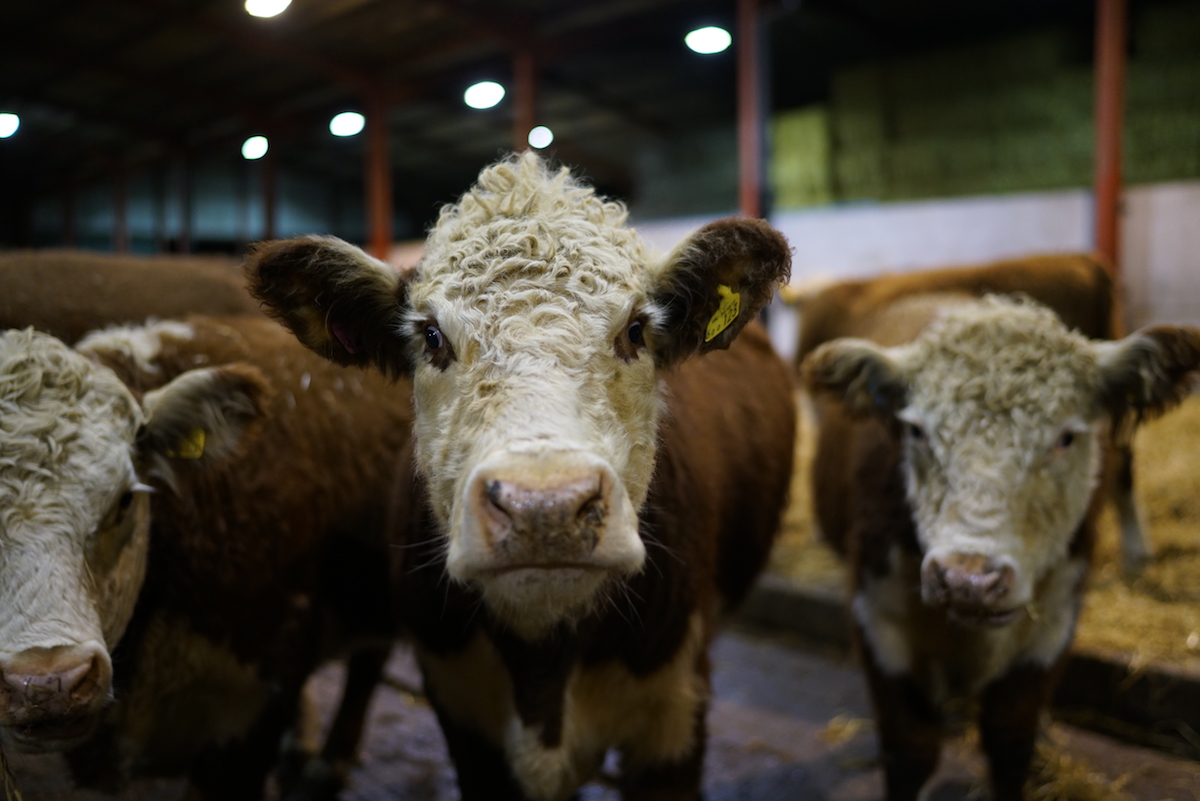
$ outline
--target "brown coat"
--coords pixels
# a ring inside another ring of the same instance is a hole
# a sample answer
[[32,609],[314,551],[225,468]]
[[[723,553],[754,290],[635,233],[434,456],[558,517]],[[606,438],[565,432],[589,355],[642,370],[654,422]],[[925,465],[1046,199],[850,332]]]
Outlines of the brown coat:
[[258,314],[258,305],[245,291],[236,263],[216,258],[172,256],[117,256],[79,251],[52,250],[48,251],[17,251],[0,254],[0,329],[34,327],[72,344],[90,330],[117,323],[141,323],[151,316],[161,319],[176,319],[191,313],[222,315]]
[[[116,702],[101,733],[71,757],[84,782],[110,784],[123,778],[113,773],[190,771],[193,782],[209,799],[259,797],[266,772],[277,758],[281,733],[294,721],[302,684],[321,659],[349,645],[375,648],[369,661],[380,662],[395,631],[384,524],[398,462],[411,436],[410,384],[336,366],[302,348],[288,332],[266,318],[190,318],[185,320],[196,333],[191,340],[167,338],[149,373],[101,346],[89,345],[89,353],[115,370],[137,396],[198,365],[248,363],[258,368],[270,387],[266,413],[233,454],[206,469],[175,459],[176,489],[152,475],[143,478],[159,490],[152,498],[152,533],[147,575],[131,625],[114,654]],[[357,729],[330,736],[357,737]],[[222,745],[221,731],[234,736]]]
[[903,299],[946,293],[977,297],[987,294],[1023,293],[1055,310],[1067,325],[1094,339],[1112,339],[1123,335],[1115,317],[1112,282],[1104,265],[1093,257],[1081,254],[1060,254],[1028,257],[979,266],[880,275],[874,278],[840,282],[826,286],[797,300],[801,315],[801,330],[795,360],[797,368],[811,351],[824,342],[841,337],[863,337],[890,346],[911,337],[911,332],[892,331],[889,335],[879,331],[875,316]]
[[[683,666],[708,680],[707,643],[718,611],[742,600],[765,562],[784,510],[792,466],[795,415],[790,378],[760,326],[751,325],[729,348],[684,362],[667,374],[668,410],[662,425],[657,467],[639,529],[647,547],[647,565],[612,593],[612,600],[573,630],[531,645],[497,625],[474,591],[445,579],[443,542],[428,510],[415,501],[411,507],[424,513],[411,530],[418,540],[393,554],[401,563],[405,617],[417,645],[433,664],[452,667],[461,654],[469,662],[479,650],[471,645],[480,634],[494,647],[512,682],[520,719],[528,726],[541,725],[543,746],[553,747],[561,736],[567,681],[617,667],[649,686],[684,653],[694,654],[697,664]],[[474,684],[474,697],[440,697],[437,674],[428,674],[429,691],[459,773],[462,797],[514,801],[525,798],[505,763],[505,755],[479,735],[484,713],[493,706],[491,684]],[[671,787],[670,798],[695,797],[700,787],[689,787],[703,753],[702,735],[676,767],[653,776],[626,775],[630,784]],[[615,703],[636,687],[609,684],[601,678],[596,686]],[[704,720],[693,721],[702,734]],[[690,642],[700,632],[703,642]]]

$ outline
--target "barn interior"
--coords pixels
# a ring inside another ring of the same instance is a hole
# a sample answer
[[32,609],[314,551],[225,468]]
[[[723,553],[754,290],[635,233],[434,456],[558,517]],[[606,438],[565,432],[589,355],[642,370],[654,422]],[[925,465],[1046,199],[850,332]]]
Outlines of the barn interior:
[[[275,17],[253,17],[240,0],[3,0],[0,15],[7,51],[0,86],[0,143],[0,263],[65,251],[163,259],[200,254],[235,265],[257,241],[316,233],[339,236],[400,267],[416,262],[424,233],[486,166],[508,152],[531,147],[582,175],[603,194],[626,203],[638,231],[664,251],[703,222],[737,213],[768,219],[791,242],[794,285],[989,261],[1044,252],[1100,252],[1113,267],[1125,327],[1200,320],[1200,0],[367,0],[295,0]],[[1200,471],[1185,444],[1200,436],[1200,402],[1191,399],[1174,415],[1138,432],[1138,490],[1157,555],[1139,578],[1122,574],[1115,521],[1107,518],[1072,663],[1034,788],[1041,799],[1200,799]],[[814,529],[807,467],[813,455],[812,420],[801,425],[791,505],[769,573],[737,622],[749,639],[721,641],[718,698],[732,722],[718,733],[709,799],[878,798],[880,783],[869,718],[844,628],[844,571]],[[410,656],[392,665],[357,777],[343,798],[451,799],[457,791]],[[14,756],[13,771],[27,798],[107,798],[65,788],[58,762]],[[801,696],[763,649],[778,648],[792,673],[828,683],[828,704],[784,703],[778,720],[752,715],[776,702],[766,687]],[[967,743],[952,752],[941,798],[976,797],[987,776]],[[785,359],[796,349],[797,314],[778,299],[765,315],[773,342]],[[689,50],[684,35],[707,25],[730,32],[728,47],[709,54]],[[487,108],[469,108],[463,93],[483,80],[503,86],[503,98]],[[164,780],[125,791],[121,798],[168,799],[179,787]],[[336,665],[313,683],[327,724]],[[334,134],[330,121],[348,111],[362,115],[353,134]],[[584,792],[588,801],[618,797],[603,783]],[[549,129],[545,145],[528,137],[534,127]]]

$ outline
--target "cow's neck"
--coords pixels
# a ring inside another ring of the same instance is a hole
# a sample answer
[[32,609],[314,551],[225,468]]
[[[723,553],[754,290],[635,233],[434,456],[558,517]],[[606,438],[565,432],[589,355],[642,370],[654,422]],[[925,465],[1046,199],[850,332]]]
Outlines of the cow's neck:
[[579,658],[583,639],[578,628],[563,625],[557,628],[549,635],[535,642],[529,642],[513,634],[509,629],[498,626],[489,626],[489,634],[509,674],[513,688],[513,699],[516,712],[525,726],[538,729],[543,747],[556,748],[561,741],[565,692],[568,680]]

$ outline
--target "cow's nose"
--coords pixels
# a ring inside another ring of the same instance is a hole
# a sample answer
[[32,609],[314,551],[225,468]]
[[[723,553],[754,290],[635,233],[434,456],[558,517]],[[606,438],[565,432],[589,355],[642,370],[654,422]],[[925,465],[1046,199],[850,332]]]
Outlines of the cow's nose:
[[486,535],[494,548],[513,538],[536,540],[542,546],[562,545],[583,556],[595,548],[605,521],[607,510],[605,483],[599,470],[584,468],[540,475],[521,470],[496,469],[480,476],[476,498],[478,514],[483,522]]
[[93,644],[28,649],[0,663],[0,694],[3,717],[10,723],[34,722],[42,719],[72,716],[93,712],[106,700],[111,680],[111,663],[101,648]]
[[943,557],[928,558],[923,569],[922,583],[923,595],[927,603],[944,606],[975,608],[981,610],[1000,610],[1015,584],[1015,573],[1011,566],[980,554],[952,553]]

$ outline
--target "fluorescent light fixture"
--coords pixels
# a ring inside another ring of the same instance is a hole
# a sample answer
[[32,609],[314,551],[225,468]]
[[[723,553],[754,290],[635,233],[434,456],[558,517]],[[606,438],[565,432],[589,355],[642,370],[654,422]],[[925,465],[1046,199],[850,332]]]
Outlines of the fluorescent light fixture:
[[528,142],[533,148],[540,149],[544,148],[551,144],[554,138],[552,131],[547,126],[536,126],[530,130],[528,137]]
[[728,48],[732,42],[731,34],[723,28],[713,26],[696,29],[690,32],[685,37],[685,44],[692,50],[701,54],[714,54],[722,52]]
[[361,132],[365,125],[365,118],[361,113],[348,111],[337,114],[331,119],[329,127],[331,133],[336,136],[343,137],[353,136]]
[[292,0],[245,0],[245,8],[248,13],[253,16],[263,18],[268,18],[276,16],[284,11],[290,4]]
[[20,119],[18,115],[13,113],[0,113],[0,138],[8,138],[14,135],[20,125]]
[[252,136],[243,143],[241,151],[243,158],[247,160],[256,160],[261,158],[267,153],[269,145],[267,138],[264,136]]
[[485,109],[492,108],[500,102],[505,95],[505,88],[498,83],[490,81],[484,81],[472,85],[464,92],[464,102],[473,109]]

